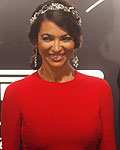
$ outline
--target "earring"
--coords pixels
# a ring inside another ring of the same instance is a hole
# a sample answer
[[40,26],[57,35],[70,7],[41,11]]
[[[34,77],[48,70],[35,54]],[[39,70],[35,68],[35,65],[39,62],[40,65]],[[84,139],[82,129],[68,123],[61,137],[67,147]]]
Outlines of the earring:
[[37,65],[37,48],[35,48],[35,53],[34,62],[34,66],[36,69]]
[[79,59],[74,49],[73,52],[73,58],[72,59],[73,65],[76,69],[79,65]]

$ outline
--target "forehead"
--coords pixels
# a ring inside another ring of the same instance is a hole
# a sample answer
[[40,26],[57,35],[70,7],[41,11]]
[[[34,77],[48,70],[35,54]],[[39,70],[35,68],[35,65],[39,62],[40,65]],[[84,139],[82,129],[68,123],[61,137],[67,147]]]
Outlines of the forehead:
[[40,34],[46,33],[57,36],[68,34],[67,32],[62,29],[53,22],[51,21],[46,20],[42,22],[39,33]]

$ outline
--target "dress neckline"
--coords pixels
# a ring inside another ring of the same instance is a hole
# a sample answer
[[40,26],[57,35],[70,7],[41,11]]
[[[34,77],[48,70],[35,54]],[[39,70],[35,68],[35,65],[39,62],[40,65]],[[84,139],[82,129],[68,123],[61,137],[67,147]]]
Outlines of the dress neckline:
[[78,75],[78,71],[76,69],[75,71],[75,75],[73,79],[69,81],[63,82],[53,82],[45,80],[39,75],[38,70],[35,72],[35,74],[37,77],[37,78],[41,79],[42,82],[46,84],[50,84],[59,85],[65,85],[71,83],[73,83],[76,79]]

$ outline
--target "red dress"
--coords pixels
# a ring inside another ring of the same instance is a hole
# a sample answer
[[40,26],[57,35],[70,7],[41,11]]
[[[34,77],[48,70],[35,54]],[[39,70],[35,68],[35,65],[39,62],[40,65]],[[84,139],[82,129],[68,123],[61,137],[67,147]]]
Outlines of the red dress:
[[116,150],[115,138],[114,127],[114,120],[113,101],[112,96],[111,89],[109,85],[105,80],[94,77],[89,76],[82,74],[77,71],[74,79],[70,81],[62,83],[49,82],[42,79],[36,70],[36,72],[28,76],[23,79],[10,84],[6,89],[2,105],[1,118],[1,130],[3,146],[3,150],[20,150],[20,138],[22,142],[23,150]]

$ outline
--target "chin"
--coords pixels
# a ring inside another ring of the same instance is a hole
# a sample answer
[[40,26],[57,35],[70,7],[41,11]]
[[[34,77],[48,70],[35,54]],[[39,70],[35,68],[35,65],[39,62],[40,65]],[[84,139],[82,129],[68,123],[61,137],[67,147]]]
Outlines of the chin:
[[53,68],[60,68],[66,65],[64,64],[66,63],[57,63],[51,64],[53,63],[50,64],[49,62],[49,66]]
[[65,60],[64,58],[64,60],[57,62],[52,61],[48,61],[47,63],[50,67],[57,68],[61,68],[65,66],[68,60],[67,59]]

